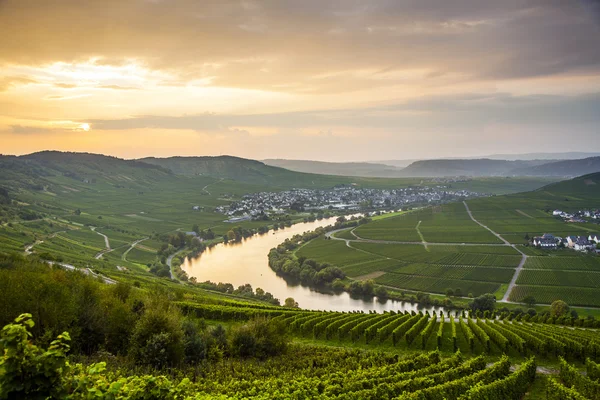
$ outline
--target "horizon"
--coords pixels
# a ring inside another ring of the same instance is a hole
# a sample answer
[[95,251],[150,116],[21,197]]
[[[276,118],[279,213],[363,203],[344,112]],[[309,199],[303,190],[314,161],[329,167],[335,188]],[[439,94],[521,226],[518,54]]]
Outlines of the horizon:
[[[297,161],[339,164],[374,164],[385,165],[395,168],[402,169],[405,167],[388,164],[384,162],[407,162],[411,163],[419,161],[447,161],[476,160],[507,161],[556,161],[579,160],[600,157],[600,153],[588,152],[537,153],[492,154],[477,156],[454,157],[448,156],[436,158],[404,159],[368,160],[356,160],[334,161],[306,159],[267,158],[261,159],[257,159],[239,156],[232,154],[204,155],[177,155],[155,156],[150,155],[132,158],[122,157],[117,155],[84,151],[59,150],[55,149],[48,149],[29,153],[17,154],[12,154],[0,153],[0,157],[23,157],[46,152],[51,152],[94,155],[98,156],[111,157],[128,161],[140,161],[149,158],[161,159],[178,158],[229,157],[238,158],[265,163],[265,161]],[[575,157],[563,158],[549,158],[552,154],[561,155],[570,153]],[[529,157],[524,156],[544,155],[548,157],[541,158]]]
[[378,0],[366,4],[342,1],[266,2],[232,0],[208,4],[191,0],[55,1],[50,4],[31,0],[0,0],[0,83],[0,139],[3,153],[21,155],[52,149],[110,155],[121,158],[230,155],[255,160],[276,159],[336,162],[477,158],[502,154],[600,152],[600,48],[594,38],[600,37],[600,5],[595,1],[516,1],[509,4],[482,3],[475,0],[393,2]]

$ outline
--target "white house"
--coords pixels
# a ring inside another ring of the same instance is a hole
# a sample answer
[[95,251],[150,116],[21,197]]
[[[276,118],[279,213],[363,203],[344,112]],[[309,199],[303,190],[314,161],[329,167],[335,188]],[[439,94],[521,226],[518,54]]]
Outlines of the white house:
[[564,213],[560,210],[554,210],[553,212],[553,216],[560,216]]
[[573,248],[578,251],[584,251],[593,250],[595,247],[595,245],[585,237],[579,236],[581,237],[577,237],[577,239],[574,243]]
[[568,247],[573,248],[574,248],[575,244],[577,241],[578,237],[576,236],[569,236],[565,239],[567,239],[567,243]]
[[557,249],[559,240],[557,238],[550,234],[544,234],[543,236],[539,237],[534,237],[533,242],[534,246],[539,247],[546,249]]
[[598,234],[590,234],[588,238],[589,241],[592,242],[596,243],[596,244],[600,243],[600,235]]

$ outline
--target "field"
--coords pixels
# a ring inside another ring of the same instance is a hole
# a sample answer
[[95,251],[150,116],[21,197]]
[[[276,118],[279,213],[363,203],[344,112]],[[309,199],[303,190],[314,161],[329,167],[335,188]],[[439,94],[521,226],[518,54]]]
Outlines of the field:
[[[444,294],[450,289],[454,290],[459,289],[465,296],[469,294],[476,296],[487,293],[494,293],[503,285],[510,281],[521,258],[515,250],[507,246],[462,246],[430,245],[427,250],[421,245],[388,244],[353,241],[346,243],[342,240],[320,238],[312,241],[298,250],[296,254],[340,267],[348,276],[359,279],[366,275],[376,273],[375,283],[399,289]],[[483,253],[491,248],[492,254]]]
[[[492,293],[499,299],[503,297],[518,265],[525,259],[524,267],[508,299],[518,302],[531,295],[537,303],[548,304],[557,299],[562,299],[573,305],[599,307],[600,289],[596,275],[600,273],[600,257],[564,249],[548,251],[526,246],[527,238],[549,232],[557,236],[584,235],[599,231],[599,226],[590,221],[586,223],[567,223],[551,215],[551,210],[558,208],[572,212],[582,209],[594,209],[599,206],[596,186],[590,186],[588,177],[551,185],[533,192],[472,200],[467,203],[475,218],[483,227],[470,218],[464,205],[459,203],[413,210],[394,216],[381,216],[372,222],[336,234],[329,240],[316,240],[304,246],[300,253],[305,257],[318,259],[340,267],[349,277],[360,279],[364,276],[373,276],[376,283],[395,289],[443,294],[449,289],[459,289],[462,295]],[[498,234],[514,246],[507,245],[490,231]],[[370,261],[366,261],[367,256],[373,257]]]
[[357,228],[353,233],[364,239],[409,242],[419,242],[424,241],[432,243],[501,243],[501,241],[489,232],[472,221],[468,215],[464,206],[458,203],[435,207],[431,207],[394,217],[386,218]]

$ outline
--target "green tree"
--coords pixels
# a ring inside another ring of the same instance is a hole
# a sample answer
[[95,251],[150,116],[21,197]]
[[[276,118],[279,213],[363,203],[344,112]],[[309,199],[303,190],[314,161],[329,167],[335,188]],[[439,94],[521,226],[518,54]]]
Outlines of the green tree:
[[530,308],[534,306],[535,305],[537,301],[536,300],[533,296],[529,295],[524,298],[523,298],[522,302],[529,306]]
[[550,315],[553,317],[559,317],[567,314],[570,310],[570,308],[567,303],[561,300],[556,300],[551,304],[550,309]]
[[388,297],[388,292],[386,288],[382,286],[377,286],[377,287],[375,290],[375,295],[380,299],[384,299]]
[[131,339],[131,348],[130,353],[133,359],[139,364],[148,365],[159,368],[167,366],[179,365],[183,357],[183,332],[181,327],[179,314],[175,310],[161,304],[146,310],[135,326]]
[[263,317],[259,317],[245,324],[234,329],[232,333],[231,344],[231,352],[235,355],[242,357],[255,357],[260,359],[264,359],[270,356],[274,356],[283,353],[287,347],[287,343],[286,326],[280,323],[276,323]]
[[289,298],[286,298],[284,303],[284,307],[289,308],[298,308],[299,306],[299,304],[291,297],[287,297]]
[[492,294],[487,293],[474,299],[469,305],[472,310],[477,311],[485,311],[487,310],[492,311],[495,309],[496,301],[496,297]]

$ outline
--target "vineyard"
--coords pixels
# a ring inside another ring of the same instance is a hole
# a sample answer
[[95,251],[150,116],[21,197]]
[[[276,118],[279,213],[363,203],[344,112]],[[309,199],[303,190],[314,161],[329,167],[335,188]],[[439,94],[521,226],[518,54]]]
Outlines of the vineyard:
[[591,256],[583,257],[585,256],[575,257],[529,257],[525,265],[525,268],[536,269],[555,270],[569,270],[592,271],[596,271],[600,272],[600,258]]
[[444,294],[449,287],[454,290],[459,289],[466,294],[470,293],[474,296],[479,296],[488,293],[494,293],[499,287],[500,283],[490,283],[464,280],[448,279],[420,276],[390,273],[387,273],[375,279],[375,282],[383,285],[418,291],[437,293]]
[[528,296],[533,296],[538,303],[550,304],[554,301],[559,299],[564,301],[571,305],[578,306],[591,306],[600,307],[600,295],[598,289],[579,287],[581,288],[549,286],[541,286],[517,285],[512,291],[509,300],[511,301],[520,302]]
[[[396,355],[377,352],[306,346],[295,346],[289,349],[293,357],[282,355],[260,362],[249,360],[226,360],[207,369],[197,379],[181,378],[177,381],[163,376],[143,375],[124,375],[108,371],[104,362],[87,366],[69,364],[66,357],[69,350],[69,333],[61,334],[46,351],[31,343],[27,330],[34,324],[25,315],[3,329],[0,339],[5,351],[0,361],[0,398],[54,398],[77,399],[101,398],[154,399],[193,399],[226,398],[286,399],[294,398],[345,399],[519,399],[526,393],[536,377],[536,358],[528,358],[512,371],[510,359],[504,355],[490,364],[483,356],[467,359],[459,351],[445,358],[438,351],[425,352],[401,358]],[[565,391],[577,391],[581,387],[585,395],[595,389],[583,378],[573,377],[567,364],[561,374]],[[416,323],[404,336],[413,340],[432,333],[435,319],[414,316]],[[347,331],[346,324],[340,323],[337,329]],[[420,334],[414,328],[418,326],[424,328]]]
[[271,317],[273,321],[283,323],[294,336],[317,342],[321,341],[369,346],[378,349],[393,348],[412,351],[427,350],[438,350],[446,354],[460,351],[465,354],[508,355],[518,357],[535,356],[552,359],[564,357],[570,360],[600,360],[600,335],[598,331],[577,326],[562,326],[551,323],[558,321],[534,322],[527,313],[514,319],[508,314],[471,316],[448,314],[411,313],[393,312],[379,314],[297,311],[287,311],[275,308],[250,308],[192,305],[188,303],[186,311],[194,316],[209,319],[224,319],[229,321],[246,320],[263,315]]

